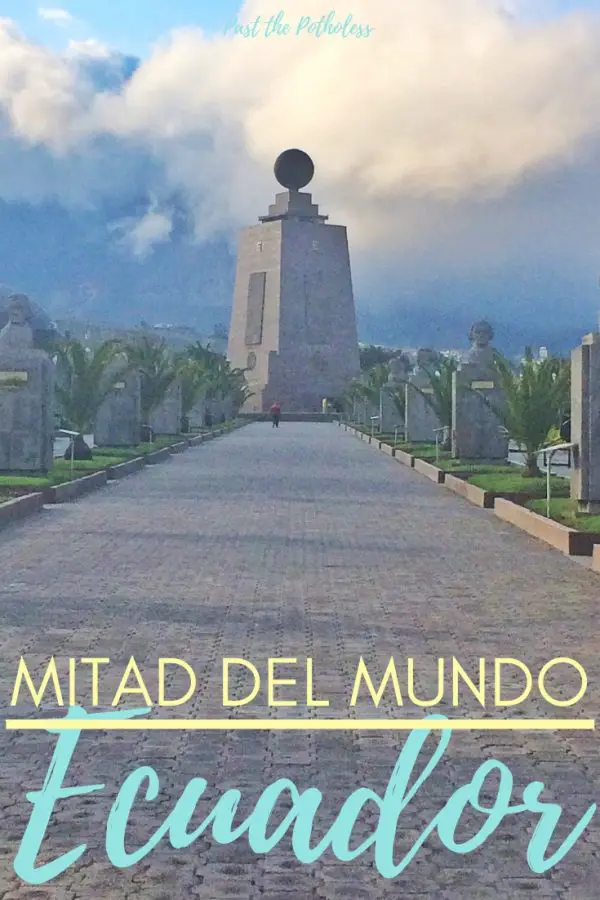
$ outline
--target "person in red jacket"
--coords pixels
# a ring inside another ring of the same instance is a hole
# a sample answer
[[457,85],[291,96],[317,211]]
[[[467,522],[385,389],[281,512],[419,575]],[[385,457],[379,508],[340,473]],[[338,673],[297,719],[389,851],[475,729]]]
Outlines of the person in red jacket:
[[278,428],[279,426],[281,411],[280,403],[276,402],[270,407],[270,414],[272,418],[273,424],[273,428]]

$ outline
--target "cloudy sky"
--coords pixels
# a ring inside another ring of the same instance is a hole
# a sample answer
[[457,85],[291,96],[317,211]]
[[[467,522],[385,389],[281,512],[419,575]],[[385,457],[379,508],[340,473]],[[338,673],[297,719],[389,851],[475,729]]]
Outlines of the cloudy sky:
[[[196,241],[233,240],[237,229],[265,212],[275,188],[271,163],[284,147],[301,146],[313,156],[317,171],[310,190],[332,222],[348,224],[360,318],[371,335],[398,341],[444,344],[463,334],[473,318],[486,314],[511,343],[520,338],[551,344],[571,341],[595,325],[600,301],[600,0],[505,0],[355,0],[347,7],[319,0],[251,1],[238,10],[233,0],[73,0],[54,6],[23,0],[0,0],[0,185],[0,199],[10,204],[59,204],[67,210],[116,205],[120,198],[136,199],[125,215],[107,220],[107,240],[116,240],[146,267],[158,248],[176,240],[180,220]],[[294,34],[302,16],[317,18],[332,11],[333,22],[347,19],[373,30],[368,37]],[[289,35],[245,37],[230,31],[233,24],[263,23],[281,9],[290,28]]]

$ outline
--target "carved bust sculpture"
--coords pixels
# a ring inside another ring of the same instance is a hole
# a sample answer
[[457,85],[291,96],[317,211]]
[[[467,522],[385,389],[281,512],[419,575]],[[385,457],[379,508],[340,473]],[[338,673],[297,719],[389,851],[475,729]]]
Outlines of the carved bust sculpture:
[[428,348],[418,349],[417,356],[417,365],[419,368],[430,369],[435,366],[438,358],[437,352]]
[[30,302],[26,295],[20,294],[14,294],[9,299],[8,313],[9,317],[9,323],[17,325],[26,325],[31,319],[33,314]]
[[392,358],[389,363],[389,369],[388,384],[393,385],[397,384],[406,380],[408,373],[410,364],[408,358],[403,354],[399,356]]
[[468,362],[473,363],[488,363],[492,361],[493,357],[493,349],[490,344],[494,336],[493,330],[490,324],[486,321],[477,321],[470,329],[469,336],[472,346],[468,356]]
[[28,298],[22,294],[14,294],[8,300],[8,323],[0,332],[0,345],[10,347],[33,347],[33,334],[30,324],[33,315],[33,311]]

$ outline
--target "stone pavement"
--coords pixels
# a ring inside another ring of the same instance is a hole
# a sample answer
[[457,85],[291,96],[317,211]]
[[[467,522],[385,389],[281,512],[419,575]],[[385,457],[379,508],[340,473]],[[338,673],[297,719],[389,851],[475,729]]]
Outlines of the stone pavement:
[[[597,716],[600,578],[330,425],[289,424],[276,431],[257,423],[106,488],[73,504],[56,506],[0,535],[0,701],[5,716],[21,712],[9,707],[19,656],[42,665],[54,653],[60,668],[68,657],[110,657],[99,701],[108,706],[122,670],[132,653],[151,686],[158,656],[186,658],[198,673],[198,692],[187,706],[159,714],[222,717],[219,687],[222,656],[241,656],[262,664],[268,656],[314,658],[317,695],[332,699],[324,716],[347,715],[354,671],[361,655],[381,674],[390,656],[415,657],[420,696],[431,696],[436,659],[456,657],[475,673],[478,658],[517,657],[536,671],[557,655],[579,659],[591,679],[587,698],[564,715]],[[107,812],[124,778],[140,764],[153,765],[161,778],[161,794],[154,802],[136,801],[127,849],[139,848],[162,822],[192,776],[206,778],[208,788],[194,823],[200,823],[226,788],[241,789],[240,816],[250,811],[261,790],[278,777],[292,778],[300,788],[319,786],[325,797],[324,829],[352,790],[361,784],[383,792],[405,736],[379,732],[247,733],[90,733],[81,736],[70,770],[71,783],[105,783],[104,791],[58,804],[39,858],[45,862],[85,841],[89,847],[79,863],[48,886],[31,887],[18,880],[11,866],[31,808],[23,795],[41,785],[56,739],[42,732],[2,732],[0,738],[0,899],[109,900],[113,898],[323,900],[400,897],[591,900],[599,895],[600,841],[596,821],[561,863],[544,875],[533,875],[526,864],[527,845],[537,821],[532,815],[510,816],[480,850],[471,855],[453,855],[432,837],[397,881],[386,881],[374,870],[372,851],[346,864],[327,854],[310,867],[294,863],[288,840],[266,856],[255,856],[244,838],[230,845],[218,845],[209,833],[184,850],[173,850],[165,839],[140,865],[118,871],[107,862],[103,841]],[[565,806],[560,832],[564,836],[598,797],[599,746],[595,733],[503,733],[454,734],[446,755],[400,820],[398,856],[409,848],[455,788],[468,782],[482,761],[495,757],[511,767],[517,791],[533,780],[546,782],[545,796]],[[268,711],[263,693],[254,705],[235,711],[240,715],[307,715],[305,708]],[[554,713],[537,695],[522,708],[527,716],[550,716]],[[463,841],[479,829],[483,817],[466,816],[458,831]],[[410,705],[398,711],[387,694],[378,715],[412,714]],[[368,807],[357,832],[364,834],[376,823],[376,809]],[[355,714],[375,714],[364,701]]]

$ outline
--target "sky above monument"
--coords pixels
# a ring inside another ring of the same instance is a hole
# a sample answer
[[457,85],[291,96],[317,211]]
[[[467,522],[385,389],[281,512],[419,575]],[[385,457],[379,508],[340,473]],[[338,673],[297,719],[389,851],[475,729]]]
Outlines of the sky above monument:
[[[132,198],[125,233],[107,220],[107,241],[118,231],[134,256],[150,266],[155,248],[173,239],[182,208],[195,240],[234,239],[236,229],[263,214],[276,189],[271,164],[286,146],[300,146],[313,156],[317,172],[309,189],[331,220],[349,226],[359,309],[389,332],[396,309],[405,315],[395,338],[425,342],[427,329],[441,335],[446,322],[487,314],[515,330],[521,321],[539,322],[540,333],[572,327],[585,332],[595,323],[600,269],[600,168],[600,0],[355,0],[348,6],[313,0],[274,3],[195,0],[70,0],[64,3],[0,0],[0,24],[0,200],[81,208]],[[374,29],[368,37],[295,33],[303,16],[316,20],[332,11],[331,24],[347,20]],[[281,10],[291,33],[264,37],[265,21]],[[254,37],[224,31],[235,23],[250,24],[261,17]]]

